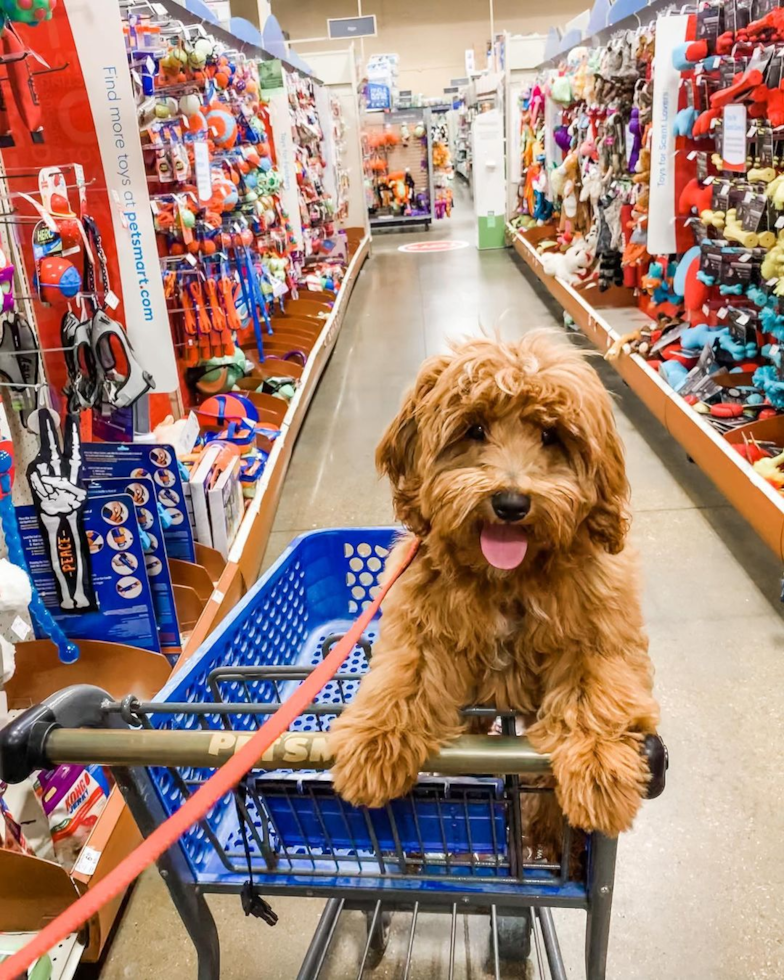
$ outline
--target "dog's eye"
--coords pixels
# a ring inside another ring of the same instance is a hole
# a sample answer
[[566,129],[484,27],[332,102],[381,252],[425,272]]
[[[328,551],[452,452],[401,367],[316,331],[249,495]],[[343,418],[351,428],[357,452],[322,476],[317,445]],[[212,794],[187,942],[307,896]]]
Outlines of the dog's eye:
[[486,429],[480,424],[474,424],[466,431],[466,438],[481,442],[486,440]]
[[548,446],[558,442],[558,436],[556,428],[547,428],[542,431],[541,437],[543,445]]

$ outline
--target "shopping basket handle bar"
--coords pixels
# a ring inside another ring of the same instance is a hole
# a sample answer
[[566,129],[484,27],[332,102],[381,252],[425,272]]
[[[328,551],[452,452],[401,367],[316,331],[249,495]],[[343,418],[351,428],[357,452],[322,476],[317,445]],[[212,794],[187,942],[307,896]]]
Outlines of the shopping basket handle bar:
[[[19,716],[0,732],[0,778],[7,782],[19,782],[35,770],[63,764],[98,764],[110,766],[159,766],[215,768],[224,764],[251,739],[252,734],[225,730],[206,731],[118,728],[99,732],[76,725],[104,725],[109,717],[122,725],[121,716],[101,711],[101,705],[111,700],[104,691],[84,685],[63,691]],[[424,763],[423,771],[449,775],[469,775],[488,773],[495,775],[538,774],[549,772],[549,757],[536,753],[525,737],[462,735]],[[257,769],[328,770],[332,761],[326,732],[289,732],[276,739],[257,762]],[[666,747],[658,735],[647,735],[641,747],[651,773],[647,796],[652,799],[663,792],[668,759]]]

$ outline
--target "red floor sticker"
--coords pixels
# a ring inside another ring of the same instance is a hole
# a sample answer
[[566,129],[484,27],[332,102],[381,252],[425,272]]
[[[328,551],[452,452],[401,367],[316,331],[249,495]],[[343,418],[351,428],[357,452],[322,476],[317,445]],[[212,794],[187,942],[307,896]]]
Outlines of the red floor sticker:
[[457,240],[446,240],[442,241],[428,241],[418,242],[400,246],[398,250],[402,252],[411,253],[419,253],[442,252],[451,251],[468,247],[469,243],[465,241]]

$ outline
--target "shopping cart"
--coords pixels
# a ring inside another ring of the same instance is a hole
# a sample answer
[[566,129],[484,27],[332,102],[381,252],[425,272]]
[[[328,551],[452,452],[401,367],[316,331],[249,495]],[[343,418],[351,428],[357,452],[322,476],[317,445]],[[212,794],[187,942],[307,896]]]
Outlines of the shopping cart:
[[[198,953],[198,980],[216,980],[220,975],[219,935],[203,895],[210,892],[240,893],[245,910],[273,922],[268,900],[277,895],[323,897],[327,902],[297,978],[314,980],[323,974],[343,912],[364,912],[366,936],[356,976],[362,980],[381,959],[389,933],[391,912],[410,913],[399,976],[415,978],[417,952],[422,946],[422,915],[435,911],[447,914],[449,926],[448,977],[456,976],[458,917],[479,914],[489,918],[488,969],[498,979],[511,954],[521,965],[529,955],[532,935],[544,948],[552,980],[567,977],[550,910],[556,906],[587,910],[585,969],[588,980],[601,980],[605,975],[617,842],[596,833],[580,841],[564,823],[559,859],[545,860],[525,832],[526,794],[552,792],[531,776],[547,774],[549,761],[515,733],[515,717],[500,716],[501,735],[463,736],[430,761],[411,794],[378,809],[353,808],[333,793],[326,733],[332,720],[353,697],[371,657],[378,624],[374,619],[340,670],[234,792],[225,797],[159,861],[159,869]],[[378,577],[395,535],[393,528],[316,530],[297,539],[151,704],[128,697],[118,703],[96,687],[71,687],[24,713],[0,733],[0,777],[16,782],[34,769],[68,762],[109,764],[143,835],[148,835],[252,735],[320,661],[378,591]],[[643,745],[652,775],[649,796],[658,795],[663,787],[667,753],[659,738],[649,737]],[[495,709],[473,708],[466,713],[497,717]]]

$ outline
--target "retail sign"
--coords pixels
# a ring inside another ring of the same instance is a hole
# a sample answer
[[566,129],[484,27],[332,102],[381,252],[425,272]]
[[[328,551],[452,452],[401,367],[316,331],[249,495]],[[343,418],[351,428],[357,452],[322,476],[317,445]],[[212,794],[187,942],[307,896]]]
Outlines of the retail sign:
[[[654,59],[650,194],[647,247],[651,255],[668,254],[676,251],[675,200],[675,140],[673,125],[677,113],[681,75],[667,56]],[[657,50],[672,51],[685,40],[689,18],[686,14],[657,18],[656,30]]]
[[722,146],[723,169],[738,172],[745,172],[747,168],[746,160],[747,152],[747,113],[746,106],[742,104],[730,104],[723,108]]
[[283,79],[282,62],[278,59],[270,59],[272,60],[260,61],[258,65],[260,86],[262,90],[273,90],[282,88],[284,84]]
[[141,367],[154,378],[157,393],[178,390],[179,380],[162,282],[145,169],[139,137],[136,105],[132,89],[119,6],[115,4],[97,6],[90,0],[68,0],[67,14],[88,98],[108,194],[122,288],[125,327]]
[[447,252],[457,250],[468,247],[469,243],[461,240],[443,240],[441,241],[425,241],[399,246],[398,251],[406,253],[413,253],[418,254],[440,252]]
[[390,89],[388,86],[374,82],[368,82],[366,90],[366,96],[367,108],[377,110],[391,108],[391,100]]

